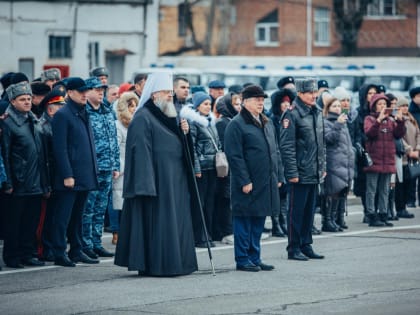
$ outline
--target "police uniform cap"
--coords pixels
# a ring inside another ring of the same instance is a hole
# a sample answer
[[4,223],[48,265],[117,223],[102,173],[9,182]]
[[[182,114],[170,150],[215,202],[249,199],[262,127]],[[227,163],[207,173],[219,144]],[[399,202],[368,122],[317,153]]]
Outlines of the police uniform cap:
[[41,74],[41,79],[44,83],[45,82],[49,80],[57,80],[57,81],[61,79],[61,73],[60,69],[56,68],[51,68],[44,70]]
[[211,88],[225,88],[226,86],[224,82],[220,80],[214,80],[210,82],[209,83],[208,87]]
[[280,89],[284,88],[285,85],[290,83],[295,84],[295,81],[293,77],[291,76],[287,76],[282,78],[277,82],[277,87]]
[[87,87],[88,85],[90,89],[97,88],[107,88],[107,85],[103,84],[98,78],[99,77],[94,76],[85,80]]
[[298,79],[295,81],[296,91],[301,93],[314,92],[318,90],[317,85],[317,80],[313,78],[307,78],[303,79]]
[[104,76],[108,77],[109,76],[109,72],[107,68],[103,67],[98,67],[90,70],[90,76],[101,77],[99,76]]
[[242,92],[242,97],[244,100],[249,98],[256,97],[262,97],[267,98],[267,94],[265,94],[263,89],[260,86],[256,85],[250,85],[252,86],[247,86]]
[[65,103],[65,96],[66,92],[63,90],[57,89],[53,89],[46,95],[40,103],[39,106],[42,108],[46,108],[46,106],[51,105],[64,105]]
[[414,98],[417,94],[420,94],[420,85],[419,87],[415,87],[410,90],[409,92],[410,98]]
[[9,100],[12,100],[21,95],[31,95],[32,97],[32,91],[30,86],[28,82],[18,82],[20,83],[12,84],[6,89],[6,92],[9,98]]

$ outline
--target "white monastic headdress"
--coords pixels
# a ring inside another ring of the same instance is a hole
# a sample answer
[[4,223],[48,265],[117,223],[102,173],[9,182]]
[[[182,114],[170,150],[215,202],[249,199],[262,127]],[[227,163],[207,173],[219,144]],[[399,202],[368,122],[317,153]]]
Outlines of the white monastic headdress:
[[138,109],[144,106],[144,105],[150,98],[153,93],[158,91],[167,90],[173,90],[173,73],[169,71],[161,71],[152,73],[146,77],[147,79],[140,99],[139,106],[136,108]]

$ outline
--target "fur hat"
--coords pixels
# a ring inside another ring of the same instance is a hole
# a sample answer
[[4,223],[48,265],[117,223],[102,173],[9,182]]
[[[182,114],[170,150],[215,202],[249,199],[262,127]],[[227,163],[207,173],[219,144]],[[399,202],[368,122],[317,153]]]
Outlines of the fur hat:
[[13,74],[12,75],[10,81],[11,84],[14,84],[26,81],[29,82],[29,80],[27,76],[23,73],[22,72],[18,72]]
[[32,97],[32,91],[30,86],[28,82],[18,82],[20,83],[12,84],[6,89],[6,90],[9,100],[12,100],[16,98],[21,95],[31,95]]
[[89,71],[90,76],[101,77],[99,76],[104,76],[108,77],[109,76],[109,72],[107,68],[103,67],[98,67],[90,70],[90,73]]
[[297,79],[295,82],[297,92],[305,93],[310,92],[315,92],[319,89],[318,88],[317,80],[313,78],[305,78],[303,79]]
[[376,111],[376,104],[379,100],[384,99],[386,101],[387,105],[388,108],[390,104],[390,103],[388,98],[383,94],[376,94],[372,96],[371,101],[369,105],[371,113],[372,111]]
[[61,80],[61,73],[60,69],[56,68],[51,68],[44,70],[41,74],[41,81],[44,82],[50,80],[54,80],[58,81]]
[[341,86],[337,86],[334,90],[333,92],[333,96],[339,100],[341,101],[342,100],[347,99],[351,100],[351,96],[347,89]]
[[34,95],[41,95],[39,96],[47,95],[51,90],[50,86],[42,82],[33,82],[29,85],[31,85],[31,88]]
[[250,85],[243,89],[242,94],[242,96],[244,100],[249,98],[256,97],[262,97],[266,98],[268,97],[267,94],[265,94],[263,89],[260,86],[256,85]]

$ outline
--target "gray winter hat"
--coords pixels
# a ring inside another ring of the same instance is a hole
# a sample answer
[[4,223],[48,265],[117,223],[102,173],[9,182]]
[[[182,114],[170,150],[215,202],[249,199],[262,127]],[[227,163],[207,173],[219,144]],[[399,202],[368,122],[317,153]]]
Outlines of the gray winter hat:
[[31,95],[32,97],[32,91],[29,83],[27,82],[21,82],[19,83],[13,84],[9,86],[6,90],[9,100],[12,100],[16,98],[21,95]]
[[56,68],[45,69],[41,74],[41,81],[44,82],[50,80],[57,80],[57,81],[61,80],[61,73],[60,69]]
[[296,91],[299,92],[303,93],[310,92],[316,92],[318,89],[318,83],[316,79],[314,78],[306,78],[302,79],[296,79],[295,81]]

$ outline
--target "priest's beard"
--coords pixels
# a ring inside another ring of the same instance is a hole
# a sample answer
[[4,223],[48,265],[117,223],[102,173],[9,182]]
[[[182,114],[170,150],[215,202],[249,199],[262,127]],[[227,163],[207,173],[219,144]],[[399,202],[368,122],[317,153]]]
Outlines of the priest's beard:
[[168,101],[165,99],[160,97],[156,97],[154,101],[155,104],[167,117],[171,117],[172,118],[177,116],[177,113],[173,102],[172,101]]

